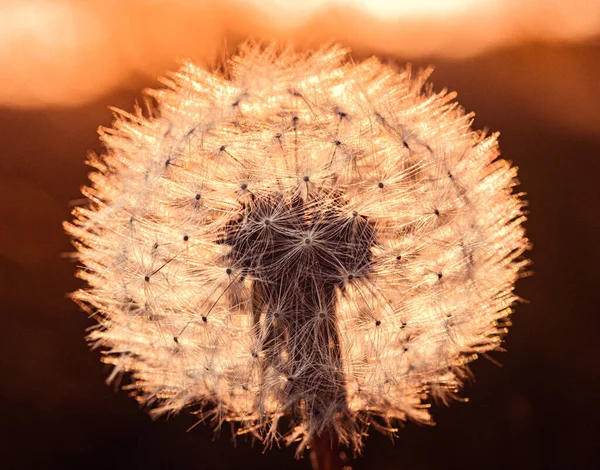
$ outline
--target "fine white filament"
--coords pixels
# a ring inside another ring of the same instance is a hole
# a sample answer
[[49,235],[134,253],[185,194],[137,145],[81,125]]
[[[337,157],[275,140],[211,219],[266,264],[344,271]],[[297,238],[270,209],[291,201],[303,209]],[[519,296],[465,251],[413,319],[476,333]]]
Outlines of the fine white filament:
[[466,114],[446,91],[434,93],[426,83],[429,70],[413,77],[409,69],[399,72],[373,58],[356,65],[348,59],[347,50],[333,46],[306,55],[276,48],[247,45],[218,72],[210,72],[189,62],[165,81],[166,89],[148,92],[158,104],[147,118],[138,107],[133,114],[116,110],[114,126],[100,132],[108,154],[92,158],[91,186],[83,190],[90,203],[74,210],[75,221],[64,225],[73,238],[86,287],[73,296],[97,321],[88,338],[115,368],[108,381],[128,372],[135,397],[158,414],[172,413],[194,405],[201,418],[238,424],[238,432],[250,432],[269,444],[282,440],[299,442],[299,452],[325,431],[358,451],[369,426],[391,434],[403,419],[432,423],[428,407],[432,398],[444,401],[456,394],[467,372],[466,364],[481,354],[498,348],[509,325],[514,284],[527,261],[521,256],[528,246],[522,225],[524,201],[514,191],[517,170],[498,156],[497,136],[471,130],[472,114]]

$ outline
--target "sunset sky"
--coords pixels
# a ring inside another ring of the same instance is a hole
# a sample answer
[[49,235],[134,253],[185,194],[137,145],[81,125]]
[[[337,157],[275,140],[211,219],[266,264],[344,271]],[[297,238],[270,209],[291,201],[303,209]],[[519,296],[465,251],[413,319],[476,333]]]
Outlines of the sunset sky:
[[70,106],[93,99],[133,75],[158,76],[178,59],[190,57],[203,61],[218,61],[226,44],[247,37],[291,43],[300,48],[331,41],[339,41],[357,51],[403,56],[407,58],[472,56],[494,48],[531,41],[582,41],[600,32],[600,3],[587,0],[560,1],[556,0],[422,0],[418,2],[404,2],[389,0],[305,0],[301,2],[282,0],[229,0],[220,2],[185,0],[105,0],[101,2],[65,0],[2,0],[0,6],[0,105],[36,107],[56,104]]

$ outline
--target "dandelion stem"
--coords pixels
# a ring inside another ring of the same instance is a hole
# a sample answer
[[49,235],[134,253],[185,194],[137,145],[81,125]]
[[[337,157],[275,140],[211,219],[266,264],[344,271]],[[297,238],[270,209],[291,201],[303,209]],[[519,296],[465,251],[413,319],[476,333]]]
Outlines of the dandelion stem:
[[311,462],[313,470],[351,470],[351,467],[344,464],[341,453],[341,450],[336,438],[332,438],[330,432],[326,430],[319,436],[315,435],[313,439],[313,444],[310,451]]

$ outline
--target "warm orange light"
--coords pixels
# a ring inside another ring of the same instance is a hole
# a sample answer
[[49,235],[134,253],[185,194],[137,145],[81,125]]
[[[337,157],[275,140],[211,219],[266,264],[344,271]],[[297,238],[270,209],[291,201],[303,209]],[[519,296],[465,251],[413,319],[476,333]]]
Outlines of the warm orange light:
[[[372,1],[366,0],[349,0],[341,2],[351,5],[356,5],[370,12],[382,17],[397,16],[413,16],[442,15],[442,16],[462,13],[473,7],[479,2],[476,0],[421,0],[417,2],[406,2],[387,0]],[[494,4],[498,2],[493,0],[488,3]]]
[[[56,1],[24,0],[5,3],[0,9],[0,104],[17,104],[29,106],[87,101],[117,83],[122,77],[118,72],[117,63],[109,58],[108,51],[103,49],[109,40],[107,30],[100,17],[94,14],[94,10],[85,5],[67,1]],[[99,57],[107,73],[98,73],[94,66]]]
[[153,78],[175,65],[176,59],[190,57],[200,61],[215,61],[229,37],[236,41],[248,37],[292,43],[301,48],[336,40],[358,51],[378,52],[410,59],[419,57],[472,55],[499,45],[510,45],[523,40],[580,39],[600,33],[600,3],[583,0],[564,2],[549,2],[545,0],[423,0],[416,2],[385,0],[306,0],[302,2],[283,0],[176,1],[158,0],[105,0],[101,2],[84,2],[73,0],[5,0],[0,6],[0,105],[37,107],[51,105],[78,105],[96,98],[125,81],[127,76],[144,74]]
[[[300,3],[288,0],[250,0],[252,4],[268,14],[275,15],[286,14],[282,19],[287,22],[295,22],[300,21],[310,14],[317,12],[327,5],[340,6],[348,8],[354,8],[383,19],[400,18],[415,18],[447,16],[451,16],[463,13],[483,2],[475,0],[423,0],[411,2],[392,0],[338,0],[332,1],[312,0],[306,0]],[[494,7],[500,0],[488,0],[485,4],[486,8]],[[289,12],[295,12],[291,16]]]

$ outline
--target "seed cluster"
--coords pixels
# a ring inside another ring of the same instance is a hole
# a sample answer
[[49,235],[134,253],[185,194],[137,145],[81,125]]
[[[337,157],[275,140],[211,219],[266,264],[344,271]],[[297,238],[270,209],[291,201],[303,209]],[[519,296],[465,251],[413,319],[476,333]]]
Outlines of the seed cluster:
[[468,363],[480,353],[498,348],[509,324],[514,282],[527,262],[521,256],[528,246],[522,225],[524,202],[513,191],[517,169],[498,157],[497,137],[470,130],[472,118],[453,101],[454,93],[434,93],[424,84],[429,72],[413,76],[409,69],[400,73],[374,59],[353,65],[342,48],[332,47],[306,55],[246,44],[221,73],[211,73],[189,62],[164,82],[168,88],[149,92],[159,105],[152,114],[117,112],[113,128],[100,131],[108,154],[92,159],[91,187],[83,189],[90,203],[74,210],[75,221],[64,225],[74,239],[87,287],[74,294],[76,301],[96,317],[99,324],[88,337],[114,368],[109,380],[129,372],[137,398],[159,415],[195,405],[203,418],[239,423],[239,432],[250,432],[269,443],[282,438],[299,442],[299,452],[325,430],[357,450],[361,448],[368,425],[392,434],[396,423],[408,418],[429,424],[428,398],[447,399],[458,391]]

